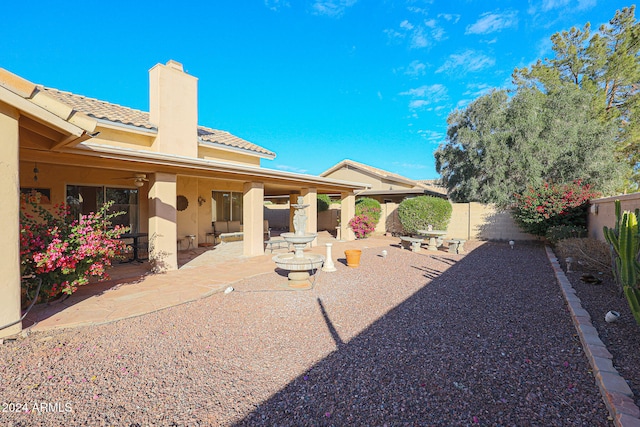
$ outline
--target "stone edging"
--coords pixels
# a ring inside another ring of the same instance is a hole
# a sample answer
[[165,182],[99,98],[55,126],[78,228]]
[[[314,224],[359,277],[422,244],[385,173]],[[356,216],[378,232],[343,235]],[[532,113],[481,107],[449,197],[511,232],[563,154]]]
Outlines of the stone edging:
[[640,408],[634,404],[633,393],[627,383],[614,367],[612,361],[613,357],[600,338],[596,329],[593,325],[589,313],[582,307],[581,302],[571,284],[564,273],[552,249],[546,246],[546,252],[564,296],[573,322],[591,367],[605,404],[616,426],[621,427],[640,427]]

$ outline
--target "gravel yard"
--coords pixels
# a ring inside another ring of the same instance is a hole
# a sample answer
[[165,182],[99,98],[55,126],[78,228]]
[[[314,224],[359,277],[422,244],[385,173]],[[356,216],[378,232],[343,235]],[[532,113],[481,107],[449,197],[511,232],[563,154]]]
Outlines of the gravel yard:
[[320,273],[312,291],[285,290],[286,275],[273,273],[257,276],[232,285],[236,290],[140,317],[105,325],[35,334],[0,345],[0,425],[19,426],[150,426],[264,425],[268,426],[369,425],[454,426],[612,426],[542,246],[519,244],[512,251],[507,244],[468,242],[466,256],[424,252],[418,254],[391,246],[385,259],[378,249],[364,249],[360,268],[349,268],[338,260],[336,273]]
[[[640,404],[640,354],[637,350],[640,346],[640,328],[636,323],[630,310],[626,299],[620,292],[609,270],[600,275],[595,275],[603,280],[598,284],[586,283],[580,279],[585,272],[577,271],[566,274],[581,301],[583,308],[588,311],[601,339],[613,357],[614,366],[627,382],[634,393],[636,406]],[[607,323],[604,318],[609,309],[619,312],[621,316],[619,320],[613,323]]]

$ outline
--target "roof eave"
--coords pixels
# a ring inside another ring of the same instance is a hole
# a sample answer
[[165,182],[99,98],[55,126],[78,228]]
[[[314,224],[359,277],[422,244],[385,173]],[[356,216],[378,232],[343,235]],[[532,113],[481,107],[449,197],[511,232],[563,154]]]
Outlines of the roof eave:
[[65,119],[61,118],[60,116],[40,105],[15,93],[4,86],[0,86],[0,101],[19,109],[23,114],[36,120],[44,122],[48,125],[69,136],[62,141],[56,144],[56,146],[67,145],[80,139],[87,139],[91,137],[90,133],[94,131],[96,123],[91,127],[89,120],[82,120],[84,126],[82,127],[70,121],[69,118]]
[[276,179],[293,180],[313,184],[328,185],[345,190],[354,191],[370,188],[370,184],[339,180],[310,175],[274,170],[251,165],[245,165],[176,155],[132,149],[88,142],[84,142],[74,149],[67,150],[71,153],[107,157],[122,160],[132,160],[140,162],[192,168],[210,171],[231,172],[238,175]]

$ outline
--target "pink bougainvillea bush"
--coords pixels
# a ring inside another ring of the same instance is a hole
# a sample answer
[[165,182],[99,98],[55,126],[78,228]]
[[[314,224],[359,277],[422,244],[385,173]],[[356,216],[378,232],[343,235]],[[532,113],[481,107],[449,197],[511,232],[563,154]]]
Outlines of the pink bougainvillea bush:
[[515,196],[516,200],[512,213],[516,221],[524,231],[536,235],[544,236],[549,228],[559,226],[586,227],[587,211],[590,199],[599,197],[600,193],[596,191],[588,184],[578,180],[571,183],[560,185],[545,183],[539,186],[530,186],[521,194]]
[[[69,209],[66,205],[56,205],[51,212],[34,203],[24,204],[21,210],[21,227],[20,234],[21,252],[21,272],[23,276],[33,275],[42,280],[40,300],[44,300],[64,294],[72,294],[79,286],[87,284],[92,276],[101,280],[108,279],[107,269],[118,256],[127,252],[126,244],[118,238],[129,229],[119,226],[111,227],[111,219],[123,213],[108,213],[111,202],[103,205],[97,212],[75,219],[71,217]],[[23,280],[23,298],[30,301],[35,297],[36,281]]]
[[357,239],[367,238],[375,229],[376,225],[376,221],[368,216],[366,215],[356,215],[349,221],[349,225],[354,232]]

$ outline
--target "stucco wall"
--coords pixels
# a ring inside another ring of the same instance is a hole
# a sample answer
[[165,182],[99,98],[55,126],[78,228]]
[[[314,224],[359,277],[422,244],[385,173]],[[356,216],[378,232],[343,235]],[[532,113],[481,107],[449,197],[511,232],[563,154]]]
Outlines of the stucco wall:
[[[452,203],[452,216],[448,228],[448,237],[466,239],[497,240],[536,240],[538,237],[522,232],[519,228],[508,211],[501,211],[493,206],[476,203]],[[403,231],[398,216],[398,203],[383,203],[381,217],[375,231],[376,234],[391,233],[400,235]],[[319,230],[333,230],[337,225],[336,219],[338,215],[330,212],[339,209],[340,205],[332,205],[330,210],[319,214]]]
[[264,219],[269,220],[269,227],[274,230],[289,230],[289,219],[290,213],[289,204],[271,204],[267,205],[264,205]]
[[633,211],[640,208],[640,193],[631,193],[633,194],[621,195],[591,200],[591,208],[589,209],[588,224],[589,237],[604,241],[603,230],[603,226],[614,227],[616,222],[615,209],[615,200],[620,200],[621,204],[621,210]]

